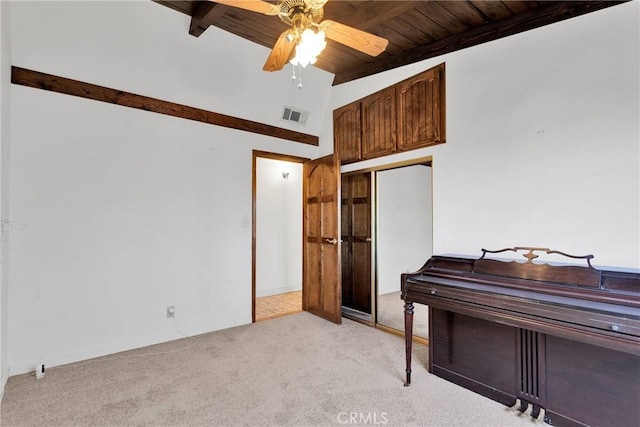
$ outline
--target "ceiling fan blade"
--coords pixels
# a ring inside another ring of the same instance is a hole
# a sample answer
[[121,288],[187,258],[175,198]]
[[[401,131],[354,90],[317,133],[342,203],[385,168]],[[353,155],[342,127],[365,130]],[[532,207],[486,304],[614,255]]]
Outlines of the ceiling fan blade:
[[388,40],[370,33],[345,25],[335,21],[325,20],[320,23],[320,28],[324,30],[326,37],[357,50],[372,56],[377,56],[385,50],[388,44]]
[[215,0],[216,3],[260,13],[267,15],[278,15],[280,9],[276,5],[259,0]]
[[323,7],[327,2],[329,0],[308,0],[306,1],[307,7],[309,7],[311,9],[319,9]]
[[287,40],[287,36],[294,31],[290,29],[285,31],[280,35],[273,48],[263,67],[263,71],[276,71],[281,70],[288,61],[295,46],[295,43]]

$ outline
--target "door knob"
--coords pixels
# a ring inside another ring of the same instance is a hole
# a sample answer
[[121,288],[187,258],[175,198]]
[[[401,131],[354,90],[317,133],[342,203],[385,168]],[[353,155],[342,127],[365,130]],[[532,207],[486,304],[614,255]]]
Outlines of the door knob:
[[368,237],[364,240],[367,242],[371,242],[372,241],[371,237]]
[[327,238],[325,239],[326,243],[329,243],[334,245],[338,243],[338,240],[334,238],[330,239]]

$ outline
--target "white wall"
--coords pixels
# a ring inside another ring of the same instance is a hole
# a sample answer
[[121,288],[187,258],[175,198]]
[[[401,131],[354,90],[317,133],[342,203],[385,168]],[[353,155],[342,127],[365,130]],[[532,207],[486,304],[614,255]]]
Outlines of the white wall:
[[[598,264],[640,267],[638,108],[639,4],[633,2],[329,89],[332,75],[313,68],[307,69],[302,92],[290,84],[288,72],[270,74],[260,71],[268,50],[212,28],[198,39],[186,34],[190,18],[152,2],[16,2],[11,4],[11,61],[15,65],[303,131],[278,119],[283,104],[311,111],[307,133],[322,135],[319,148],[18,86],[11,90],[10,221],[12,225],[9,276],[7,360],[13,374],[30,371],[40,357],[49,366],[251,321],[251,232],[241,224],[251,216],[251,162],[253,149],[313,158],[333,150],[331,110],[446,60],[447,66],[447,144],[389,158],[433,155],[434,253],[478,253],[481,247],[496,248],[517,244],[540,245],[575,253],[593,252]],[[165,306],[176,305],[176,319],[165,320]]]
[[[577,254],[595,254],[594,264],[603,266],[640,267],[639,43],[640,2],[630,2],[600,11],[335,87],[332,93],[331,108],[335,108],[441,63],[446,62],[447,144],[347,167],[344,171],[409,158],[431,155],[433,159],[434,223],[434,254],[451,253],[480,255],[480,248],[497,249],[516,245],[542,246]],[[327,115],[327,123],[321,136],[321,153],[332,151],[331,117]]]
[[[304,89],[298,90],[291,80],[291,70],[288,66],[280,72],[268,73],[261,69],[270,50],[212,26],[198,38],[188,35],[190,17],[161,5],[148,1],[48,1],[16,2],[12,10],[13,56],[14,65],[204,109],[316,135],[320,131],[329,97],[328,87],[334,76],[312,66],[304,70]],[[311,112],[305,127],[280,120],[283,105],[293,106]]]
[[378,294],[384,294],[400,290],[400,274],[418,270],[432,254],[432,195],[431,168],[419,165],[376,172],[377,188],[377,233],[376,237]]
[[8,249],[10,224],[6,220],[9,214],[9,158],[10,136],[10,117],[11,85],[10,81],[11,69],[10,23],[9,16],[9,2],[0,1],[0,221],[2,221],[2,232],[0,236],[0,398],[3,393],[5,383],[8,378],[7,361],[8,341],[7,343],[8,328]]
[[[244,323],[251,322],[251,228],[243,225],[251,216],[252,149],[315,158],[317,147],[14,85],[11,102],[12,137],[10,218],[15,227],[10,250],[8,360],[12,375],[33,370],[38,359],[51,366]],[[146,95],[313,133],[313,117],[322,116],[329,95],[322,92],[333,76],[312,68],[306,75],[304,90],[291,89],[288,73],[267,74],[260,70],[269,50],[210,29],[199,40],[188,35],[188,17],[152,2],[28,2],[11,4],[13,64]],[[285,104],[312,110],[308,129],[279,121],[280,107]],[[169,304],[176,307],[176,319],[167,320],[164,312]],[[312,97],[314,108],[302,104]]]
[[[256,168],[257,181],[256,202],[256,296],[261,297],[302,290],[302,164],[264,158],[258,158]],[[282,173],[286,167],[290,175],[285,180]]]

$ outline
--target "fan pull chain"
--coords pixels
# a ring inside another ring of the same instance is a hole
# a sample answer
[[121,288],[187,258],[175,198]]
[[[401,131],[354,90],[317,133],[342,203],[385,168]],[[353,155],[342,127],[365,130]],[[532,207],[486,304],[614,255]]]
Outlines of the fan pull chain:
[[[302,84],[302,69],[303,67],[299,64],[296,65],[292,64],[292,74],[291,79],[293,83],[297,83],[297,87],[298,89],[302,89],[303,85]],[[296,66],[298,71],[298,75],[296,77]]]

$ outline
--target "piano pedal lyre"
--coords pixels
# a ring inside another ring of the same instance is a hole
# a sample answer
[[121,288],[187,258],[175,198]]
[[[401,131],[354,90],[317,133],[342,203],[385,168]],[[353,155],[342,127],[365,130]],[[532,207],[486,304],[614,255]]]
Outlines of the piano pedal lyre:
[[[535,404],[531,404],[531,408],[530,415],[532,418],[537,419],[539,416],[542,408],[539,405]],[[521,413],[525,413],[529,406],[529,402],[526,401],[522,399],[520,399],[520,405],[518,409]]]
[[518,410],[523,413],[528,409],[529,403],[524,400],[521,399],[520,402],[521,402],[519,407]]
[[532,408],[530,415],[532,418],[537,419],[539,415],[541,410],[540,406],[534,404],[533,403]]

